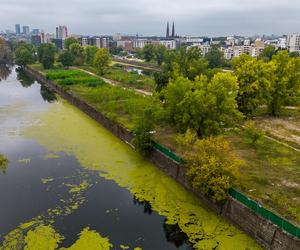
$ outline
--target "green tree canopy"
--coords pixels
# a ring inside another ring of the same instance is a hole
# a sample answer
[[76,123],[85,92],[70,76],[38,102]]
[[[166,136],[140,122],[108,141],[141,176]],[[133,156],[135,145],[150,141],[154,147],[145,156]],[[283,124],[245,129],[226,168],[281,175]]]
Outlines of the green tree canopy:
[[95,46],[86,46],[84,49],[84,53],[85,63],[89,65],[92,65],[96,54],[98,50],[99,49]]
[[135,126],[133,130],[134,137],[132,141],[133,145],[135,146],[137,150],[144,154],[146,154],[151,150],[152,146],[152,133],[151,133],[154,129],[154,120],[153,116],[152,111],[150,108],[149,110],[145,110],[145,111],[141,117],[136,121]]
[[56,49],[54,45],[52,44],[41,44],[38,48],[38,56],[39,62],[43,65],[44,69],[48,69],[52,68],[55,60],[55,55]]
[[179,131],[184,132],[189,128],[197,132],[198,136],[206,136],[220,133],[223,128],[233,125],[235,121],[243,117],[237,109],[236,97],[238,92],[237,78],[229,73],[218,73],[209,81],[205,75],[193,82],[183,77],[178,77],[177,79],[170,82],[163,92],[166,99],[166,103],[170,119],[177,127]]
[[69,38],[68,38],[64,40],[64,48],[67,50],[69,50],[71,45],[74,44],[79,44],[79,43],[78,39],[74,38],[75,37],[71,37]]
[[73,54],[69,51],[64,51],[61,53],[60,54],[58,59],[60,63],[61,62],[64,67],[68,67],[72,65],[73,65],[74,58]]
[[35,50],[33,46],[32,45],[22,42],[18,44],[15,53],[15,63],[20,66],[23,67],[27,65],[27,64],[31,64],[35,62],[36,61]]
[[269,111],[271,115],[275,116],[279,115],[282,106],[292,95],[299,94],[300,88],[300,58],[290,58],[287,51],[280,51],[275,55],[274,55],[272,59],[269,63],[268,66],[273,69],[272,79],[271,77],[270,97],[268,103]]
[[166,47],[163,45],[157,45],[155,48],[154,52],[155,58],[156,61],[159,66],[161,66],[165,59],[167,51]]
[[276,53],[276,48],[274,46],[268,45],[270,46],[265,47],[259,57],[261,59],[268,61],[272,59],[273,55],[277,54]]
[[239,86],[239,90],[237,98],[237,101],[239,109],[242,112],[246,115],[251,115],[257,109],[259,105],[265,104],[269,96],[269,91],[271,84],[271,80],[273,72],[271,67],[263,61],[253,58],[248,55],[241,55],[241,56],[232,60],[233,68],[238,79]]
[[69,48],[69,50],[72,55],[74,59],[73,63],[75,63],[73,64],[79,66],[84,64],[84,49],[80,44],[76,43],[72,43]]
[[105,71],[108,67],[111,61],[111,56],[108,50],[104,48],[102,48],[97,51],[97,52],[94,59],[94,66],[97,70],[100,75],[103,75]]
[[143,57],[147,63],[148,62],[149,62],[155,59],[155,46],[152,44],[147,44],[143,49]]
[[184,136],[181,136],[177,139],[179,144],[183,146],[184,150],[182,153],[186,162],[186,174],[188,181],[193,189],[202,193],[217,203],[225,200],[228,196],[228,191],[230,187],[232,187],[238,168],[238,159],[233,155],[228,143],[223,137],[210,137],[200,140],[197,137],[194,133],[188,130]]
[[205,57],[208,61],[208,67],[212,69],[213,68],[218,68],[222,67],[226,65],[226,60],[225,60],[223,52],[221,50],[219,45],[215,44],[213,44],[210,49],[208,53],[205,56]]

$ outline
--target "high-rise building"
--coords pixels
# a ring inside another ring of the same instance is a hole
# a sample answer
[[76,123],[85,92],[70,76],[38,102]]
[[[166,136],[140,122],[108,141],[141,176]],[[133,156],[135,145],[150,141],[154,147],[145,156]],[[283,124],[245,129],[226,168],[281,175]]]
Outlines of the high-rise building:
[[39,29],[33,29],[32,32],[33,35],[38,35],[40,33]]
[[56,27],[56,38],[59,39],[64,39],[68,37],[68,31],[67,26],[60,26]]
[[29,26],[24,26],[22,27],[23,31],[24,36],[25,35],[29,35],[30,31],[30,30]]
[[287,42],[288,48],[290,52],[300,52],[300,34],[290,34],[289,36],[288,34]]
[[21,29],[20,24],[15,24],[15,27],[16,35],[20,35],[21,33]]

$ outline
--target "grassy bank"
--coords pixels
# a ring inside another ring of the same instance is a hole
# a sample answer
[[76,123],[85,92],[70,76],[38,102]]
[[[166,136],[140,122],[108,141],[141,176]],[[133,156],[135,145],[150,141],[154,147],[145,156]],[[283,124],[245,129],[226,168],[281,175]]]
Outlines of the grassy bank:
[[[224,136],[230,143],[235,153],[240,160],[239,173],[236,174],[235,187],[288,220],[300,225],[300,154],[292,149],[268,139],[264,137],[257,145],[253,146],[247,137],[244,131],[240,130],[236,132],[233,130],[226,133]],[[176,140],[178,134],[173,126],[168,123],[167,117],[162,103],[156,97],[139,95],[132,90],[125,89],[121,87],[102,84],[92,86],[79,80],[74,80],[72,84],[65,84],[67,89],[94,107],[100,112],[126,127],[132,129],[137,118],[141,116],[145,110],[150,108],[154,115],[156,135],[154,139],[178,153],[181,146]],[[62,71],[51,70],[43,72],[48,78],[52,78],[56,83],[62,85],[64,79],[87,77],[89,75],[81,71],[75,70]]]
[[[136,72],[128,72],[121,66],[117,64],[114,65],[109,67],[108,69],[103,76],[104,77],[120,83],[120,85],[128,88],[132,88],[141,89],[146,91],[153,92],[155,88],[155,82],[153,78],[153,77],[141,74],[139,74]],[[87,70],[93,73],[97,73],[95,69],[93,67],[89,66],[81,66],[80,68]]]

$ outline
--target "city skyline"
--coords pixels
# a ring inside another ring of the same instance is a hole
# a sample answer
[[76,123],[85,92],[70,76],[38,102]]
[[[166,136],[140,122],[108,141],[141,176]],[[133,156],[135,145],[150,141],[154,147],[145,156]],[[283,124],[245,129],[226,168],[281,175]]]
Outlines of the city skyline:
[[184,5],[179,0],[171,1],[145,1],[129,0],[122,2],[114,0],[109,1],[81,0],[72,1],[72,4],[55,0],[51,1],[51,6],[47,5],[45,1],[29,0],[25,0],[21,3],[17,0],[8,1],[4,0],[1,4],[2,13],[0,17],[0,30],[10,29],[14,31],[14,25],[20,23],[35,28],[43,29],[47,32],[55,33],[55,27],[61,24],[65,24],[69,27],[70,33],[87,35],[92,34],[106,34],[108,35],[120,32],[124,34],[134,34],[138,33],[146,36],[155,35],[164,35],[167,21],[175,21],[176,27],[176,34],[183,35],[199,36],[203,35],[212,36],[224,36],[236,34],[242,35],[267,34],[275,34],[279,35],[289,33],[299,32],[300,23],[300,19],[298,14],[300,10],[300,3],[295,0],[289,0],[288,3],[276,0],[274,1],[267,0],[262,2],[256,0],[250,1],[246,0],[241,4],[239,0],[230,0],[225,2],[220,0],[216,0],[208,2],[192,0],[185,1]]

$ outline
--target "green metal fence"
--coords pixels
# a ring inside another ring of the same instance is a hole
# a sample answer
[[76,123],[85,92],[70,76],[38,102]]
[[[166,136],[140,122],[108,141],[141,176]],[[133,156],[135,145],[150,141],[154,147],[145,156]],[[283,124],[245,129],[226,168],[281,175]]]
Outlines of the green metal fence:
[[176,162],[180,164],[184,163],[184,160],[169,149],[156,142],[153,142],[153,147],[170,158]]
[[231,196],[246,206],[259,215],[275,224],[280,228],[283,230],[300,239],[300,228],[297,227],[289,222],[263,207],[261,205],[249,198],[245,195],[241,193],[236,190],[231,188],[229,191],[230,196]]

